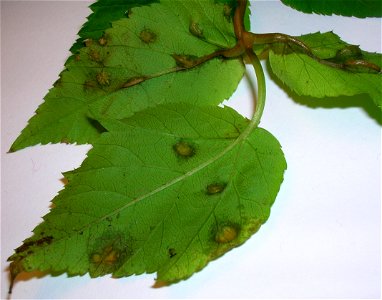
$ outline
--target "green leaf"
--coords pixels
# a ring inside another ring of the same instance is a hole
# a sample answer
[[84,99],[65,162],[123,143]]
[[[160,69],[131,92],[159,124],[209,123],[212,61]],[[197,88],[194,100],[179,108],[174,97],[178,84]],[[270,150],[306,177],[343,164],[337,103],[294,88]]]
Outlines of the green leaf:
[[330,15],[334,14],[346,16],[353,16],[362,18],[367,17],[382,17],[382,4],[381,0],[280,0],[285,4],[293,8],[306,13],[316,13],[326,15]]
[[213,106],[194,106],[183,104],[171,104],[150,108],[122,121],[105,120],[103,124],[110,132],[103,133],[80,168],[65,175],[69,182],[63,191],[53,200],[54,206],[50,213],[44,217],[44,222],[35,228],[33,236],[25,241],[11,258],[11,271],[15,276],[21,271],[41,270],[56,273],[66,272],[70,275],[82,275],[88,272],[94,277],[110,274],[119,277],[136,274],[157,272],[157,286],[173,283],[187,278],[213,260],[246,241],[268,219],[271,207],[278,192],[286,165],[279,143],[272,135],[263,129],[247,130],[248,121],[232,109]]
[[13,151],[36,144],[56,143],[61,141],[73,143],[87,143],[98,137],[102,129],[91,119],[108,118],[122,118],[129,117],[135,112],[163,102],[187,102],[195,104],[217,104],[230,97],[243,75],[244,67],[241,59],[229,59],[215,58],[190,69],[184,69],[197,59],[220,49],[234,46],[236,41],[231,20],[224,15],[224,5],[204,0],[182,1],[168,1],[131,9],[131,18],[124,18],[113,23],[113,28],[107,29],[101,41],[87,40],[86,46],[82,49],[66,63],[66,70],[61,73],[59,80],[45,98],[45,102],[39,107],[35,115],[12,146]]
[[369,63],[380,67],[382,66],[382,55],[363,51],[358,46],[350,45],[340,40],[338,36],[331,32],[310,34],[298,38],[309,46],[317,60],[305,54],[284,46],[278,45],[272,48],[269,55],[269,59],[272,70],[277,77],[299,95],[311,96],[320,98],[327,97],[334,97],[342,95],[349,96],[361,94],[368,94],[380,108],[382,105],[382,74],[366,67],[347,65],[343,63],[354,61]]
[[[112,22],[116,21],[122,18],[129,17],[129,13],[132,8],[161,2],[158,0],[98,0],[90,6],[92,13],[88,18],[88,20],[82,27],[78,34],[80,36],[70,50],[75,54],[79,49],[83,47],[84,42],[88,39],[92,39],[97,40],[102,38],[103,34],[106,29],[111,28]],[[235,8],[237,4],[236,0],[215,0],[215,3],[220,3],[225,4],[225,17],[229,20],[233,17]],[[250,30],[250,18],[249,20],[250,12],[249,7],[250,3],[248,1],[248,7],[244,19],[245,29]]]
[[90,7],[93,12],[88,18],[88,21],[86,22],[78,33],[79,37],[76,42],[71,48],[71,52],[75,54],[79,49],[83,47],[83,44],[86,39],[92,39],[96,40],[101,39],[105,30],[111,27],[112,22],[128,16],[128,12],[131,8],[150,4],[159,1],[155,0],[99,0],[90,6]]

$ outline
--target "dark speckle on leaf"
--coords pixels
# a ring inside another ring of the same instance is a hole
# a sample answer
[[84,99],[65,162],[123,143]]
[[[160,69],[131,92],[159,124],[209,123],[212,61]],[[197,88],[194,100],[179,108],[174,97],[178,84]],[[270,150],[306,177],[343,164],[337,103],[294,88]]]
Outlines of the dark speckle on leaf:
[[169,248],[168,250],[168,254],[170,258],[172,258],[177,255],[176,250],[173,248]]

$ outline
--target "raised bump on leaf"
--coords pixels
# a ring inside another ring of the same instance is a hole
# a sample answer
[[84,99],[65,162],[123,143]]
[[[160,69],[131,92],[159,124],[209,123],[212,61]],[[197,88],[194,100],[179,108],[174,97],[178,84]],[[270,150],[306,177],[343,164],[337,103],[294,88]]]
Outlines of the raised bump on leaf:
[[141,41],[147,44],[149,44],[155,42],[157,38],[157,35],[152,31],[148,29],[145,29],[141,31],[139,37]]
[[99,45],[104,46],[106,46],[108,42],[109,36],[107,36],[103,35],[98,41]]
[[192,20],[189,26],[189,29],[190,33],[196,37],[200,38],[204,38],[203,34],[203,30],[201,28],[199,24],[193,21]]
[[195,150],[194,146],[189,143],[185,141],[178,141],[173,147],[173,149],[177,155],[184,158],[188,158],[194,156],[195,154]]
[[195,65],[198,58],[198,57],[191,55],[174,54],[171,56],[175,59],[177,66],[178,66],[182,68],[190,68],[194,66]]
[[238,230],[235,226],[231,225],[224,225],[218,229],[215,236],[215,240],[216,242],[221,244],[228,243],[236,239],[238,235]]
[[211,183],[213,184],[209,184],[206,189],[206,193],[209,195],[219,194],[223,192],[226,187],[226,184],[224,183]]
[[91,47],[89,46],[93,45],[93,40],[91,39],[87,39],[83,41],[85,42],[84,43],[86,47]]
[[97,82],[102,86],[105,86],[110,85],[110,77],[109,73],[106,72],[106,71],[102,71],[96,75]]
[[101,60],[101,56],[99,51],[92,49],[91,51],[90,49],[89,56],[90,60],[97,62],[100,62]]

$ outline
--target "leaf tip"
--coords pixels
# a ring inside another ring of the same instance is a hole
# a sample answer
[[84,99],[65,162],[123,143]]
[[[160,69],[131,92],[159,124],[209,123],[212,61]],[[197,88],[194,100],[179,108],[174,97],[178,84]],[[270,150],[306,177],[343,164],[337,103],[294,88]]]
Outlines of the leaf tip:
[[8,154],[13,153],[17,151],[17,149],[12,145],[7,152]]
[[151,287],[154,288],[159,288],[164,287],[169,285],[169,282],[162,280],[156,280],[153,286]]
[[16,278],[20,273],[24,271],[22,267],[19,262],[19,261],[16,260],[11,262],[9,267],[10,275],[10,282],[8,292],[9,295],[11,295],[13,290],[14,285]]

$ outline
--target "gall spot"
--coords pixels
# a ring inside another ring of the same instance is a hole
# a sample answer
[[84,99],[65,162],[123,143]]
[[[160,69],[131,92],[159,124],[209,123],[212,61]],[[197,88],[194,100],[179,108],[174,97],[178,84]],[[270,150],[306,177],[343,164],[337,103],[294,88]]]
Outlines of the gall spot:
[[188,55],[172,54],[172,57],[175,59],[176,63],[177,66],[183,68],[191,68],[197,65],[199,61],[198,58],[198,57],[192,55]]
[[157,38],[157,35],[155,33],[148,29],[145,29],[141,31],[139,37],[141,41],[147,44],[149,44],[155,42]]
[[236,239],[238,235],[238,230],[233,226],[227,225],[225,225],[218,229],[215,236],[215,241],[220,244],[223,244],[228,243]]
[[93,43],[93,40],[91,39],[86,39],[85,38],[84,43],[86,47],[90,47]]
[[99,45],[104,46],[106,46],[108,42],[107,38],[104,36],[102,36],[98,41]]
[[213,184],[209,184],[206,189],[206,193],[209,195],[219,194],[223,192],[227,185],[226,183],[211,183]]
[[195,154],[195,148],[189,143],[185,141],[178,141],[173,147],[173,149],[177,155],[184,158],[188,158],[194,156]]
[[100,51],[95,50],[91,50],[89,53],[89,57],[92,61],[99,62],[101,61],[101,56],[99,52]]
[[189,26],[189,29],[190,33],[196,37],[200,38],[204,38],[203,31],[198,23],[197,23],[193,21],[192,20]]
[[107,72],[103,71],[102,71],[96,75],[96,79],[98,83],[102,86],[106,86],[110,85],[110,76]]

